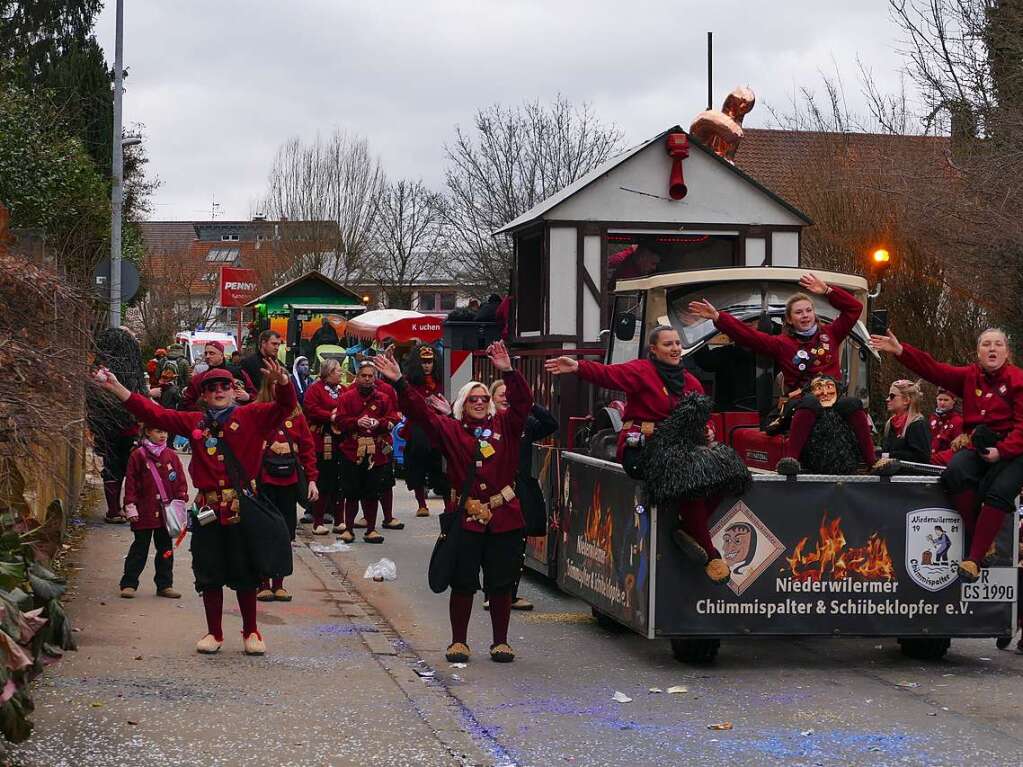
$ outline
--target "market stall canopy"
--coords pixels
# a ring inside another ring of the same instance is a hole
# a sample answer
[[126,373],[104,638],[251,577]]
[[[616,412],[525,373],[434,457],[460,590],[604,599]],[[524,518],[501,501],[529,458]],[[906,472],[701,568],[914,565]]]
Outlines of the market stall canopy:
[[408,310],[385,309],[369,311],[348,320],[345,333],[350,336],[367,340],[378,341],[390,338],[400,343],[416,339],[425,343],[431,343],[441,338],[443,318],[435,315],[428,315]]

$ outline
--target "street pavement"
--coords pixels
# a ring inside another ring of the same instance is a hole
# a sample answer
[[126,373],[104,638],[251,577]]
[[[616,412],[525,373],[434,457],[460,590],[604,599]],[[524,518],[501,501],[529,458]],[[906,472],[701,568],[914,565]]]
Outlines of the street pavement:
[[[241,654],[237,608],[228,594],[225,648],[218,657],[199,657],[192,649],[203,628],[201,600],[192,592],[186,551],[174,569],[185,598],[176,602],[154,597],[148,568],[137,600],[118,599],[117,581],[130,533],[90,518],[71,608],[82,646],[36,684],[36,732],[27,744],[8,749],[7,763],[23,767],[78,765],[594,765],[1020,765],[1023,756],[1023,656],[996,649],[992,640],[955,641],[945,661],[928,663],[903,658],[894,639],[791,640],[754,638],[725,641],[713,666],[688,666],[674,661],[667,642],[601,629],[582,602],[565,596],[541,579],[527,576],[520,592],[537,604],[534,613],[513,613],[510,640],[519,657],[508,666],[489,662],[490,622],[478,596],[468,639],[474,655],[466,668],[455,668],[442,659],[449,637],[446,596],[431,593],[424,576],[437,525],[436,517],[414,518],[412,498],[399,486],[397,510],[407,529],[386,532],[383,546],[356,542],[346,553],[314,554],[307,546],[334,542],[302,533],[296,548],[296,575],[288,581],[296,601],[259,606],[269,653],[264,659]],[[397,581],[379,583],[362,579],[366,565],[384,556],[397,563]],[[679,694],[649,692],[674,686],[687,688]],[[633,700],[620,703],[612,699],[617,690]],[[732,729],[708,729],[726,722]]]

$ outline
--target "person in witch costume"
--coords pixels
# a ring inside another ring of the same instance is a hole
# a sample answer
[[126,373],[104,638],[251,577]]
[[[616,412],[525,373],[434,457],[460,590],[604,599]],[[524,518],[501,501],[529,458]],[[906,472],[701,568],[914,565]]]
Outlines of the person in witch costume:
[[[94,450],[103,461],[102,477],[107,510],[103,521],[120,525],[126,521],[121,509],[121,492],[129,459],[139,434],[139,423],[122,408],[116,398],[99,389],[89,389],[86,396],[87,422],[94,441]],[[128,390],[148,397],[149,388],[139,345],[130,332],[120,328],[108,328],[97,334],[95,363],[114,372]]]
[[222,615],[224,585],[236,591],[243,624],[242,632],[245,654],[262,656],[267,648],[258,628],[256,591],[262,575],[254,570],[239,523],[240,499],[226,463],[232,455],[242,476],[234,478],[243,483],[253,483],[260,471],[264,443],[294,410],[297,401],[287,373],[277,362],[266,361],[263,373],[277,382],[274,402],[237,407],[233,375],[226,370],[214,369],[204,374],[201,383],[201,396],[204,412],[168,410],[157,405],[148,398],[125,388],[109,370],[101,368],[94,373],[93,382],[122,402],[125,409],[141,421],[168,431],[189,436],[192,451],[189,472],[197,492],[196,506],[213,510],[217,518],[206,525],[193,524],[191,542],[192,564],[196,590],[203,595],[208,633],[199,640],[195,648],[199,653],[212,654],[219,651],[223,643]]
[[1008,335],[1000,328],[988,328],[978,337],[976,362],[965,366],[955,366],[937,361],[927,353],[899,340],[890,329],[886,335],[871,335],[871,347],[892,354],[907,368],[928,381],[946,389],[962,399],[964,427],[970,434],[973,449],[955,452],[941,476],[941,481],[954,507],[962,517],[964,529],[971,540],[968,554],[959,564],[959,577],[966,582],[974,582],[980,577],[980,569],[1005,520],[1015,509],[1015,499],[1023,487],[1023,369],[1011,364]]
[[[850,397],[839,397],[837,381],[830,376],[818,375],[809,383],[810,396],[801,398],[796,405],[799,410],[808,409],[813,411],[814,420],[811,432],[801,453],[801,466],[811,473],[837,475],[856,473],[862,461],[861,451],[856,436],[849,423],[849,413],[863,410],[862,400]],[[894,473],[899,469],[897,463],[885,466],[885,472]]]
[[475,592],[480,589],[479,575],[482,568],[484,590],[489,597],[492,628],[491,660],[510,663],[516,657],[507,640],[513,589],[521,570],[525,521],[514,489],[519,463],[519,445],[533,400],[530,389],[523,376],[513,369],[505,343],[498,341],[487,347],[486,354],[505,382],[509,408],[497,414],[487,385],[474,380],[461,388],[453,407],[453,419],[440,415],[404,377],[398,365],[390,354],[373,358],[383,378],[392,381],[399,397],[399,405],[409,422],[421,426],[433,445],[445,455],[449,483],[454,488],[463,488],[474,470],[465,501],[465,510],[449,604],[452,639],[444,657],[450,662],[468,662],[471,653],[466,636]]
[[[830,285],[809,272],[801,277],[799,283],[804,290],[824,297],[841,313],[832,323],[823,326],[818,320],[812,298],[805,293],[798,293],[788,298],[784,315],[785,333],[774,335],[756,330],[724,311],[718,311],[708,300],[692,301],[688,307],[690,313],[700,318],[712,320],[717,328],[729,336],[734,342],[759,354],[771,356],[784,374],[784,387],[791,401],[813,396],[807,390],[812,378],[823,374],[837,380],[841,379],[839,346],[853,329],[863,309],[862,304],[851,294],[841,288]],[[790,475],[801,472],[800,457],[812,431],[817,411],[809,401],[809,407],[795,407],[784,455],[777,467],[779,473]],[[875,463],[870,421],[861,407],[850,411],[845,415],[857,438],[863,463],[869,468]]]
[[[631,477],[642,478],[643,446],[654,434],[656,430],[676,409],[687,394],[703,394],[702,384],[682,365],[682,347],[678,332],[669,326],[657,326],[648,335],[648,357],[624,363],[608,365],[588,360],[576,360],[567,356],[548,359],[544,368],[553,375],[577,373],[582,379],[606,388],[624,391],[627,396],[623,427],[618,436],[617,456]],[[679,527],[674,534],[676,543],[693,559],[703,565],[707,576],[716,583],[726,583],[730,577],[728,565],[712,542],[708,527],[708,519],[714,508],[714,498],[694,497],[680,498],[677,506]],[[710,432],[705,418],[702,428]]]
[[344,525],[342,508],[343,494],[340,483],[339,448],[341,436],[335,421],[338,402],[345,389],[341,384],[342,372],[341,364],[335,359],[325,359],[320,367],[318,380],[309,386],[304,397],[303,408],[316,444],[319,496],[313,507],[312,515],[313,535],[328,535],[331,531],[325,522],[328,514],[334,526],[333,532],[340,533],[347,529]]
[[[407,488],[413,492],[418,505],[417,516],[422,517],[428,516],[427,493],[431,488],[444,499],[444,511],[451,511],[450,487],[443,469],[441,455],[432,448],[425,432],[419,425],[409,423],[404,430],[406,444],[404,456]],[[427,345],[423,345],[406,356],[404,375],[409,384],[442,416],[450,415],[450,405],[442,394],[439,378],[435,373],[436,357],[434,349]]]
[[341,484],[344,495],[344,516],[346,529],[341,533],[341,540],[348,544],[354,541],[355,518],[360,502],[367,527],[362,539],[368,543],[382,543],[385,539],[376,529],[378,505],[382,495],[394,485],[390,431],[399,420],[393,396],[377,384],[375,366],[371,357],[365,357],[360,361],[354,385],[339,398],[333,420],[343,436],[339,448],[341,456],[340,470]]

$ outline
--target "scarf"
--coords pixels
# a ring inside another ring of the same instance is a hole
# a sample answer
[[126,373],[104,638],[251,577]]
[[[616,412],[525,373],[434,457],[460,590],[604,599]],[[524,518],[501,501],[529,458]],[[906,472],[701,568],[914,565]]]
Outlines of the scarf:
[[338,399],[340,392],[340,385],[331,385],[324,382],[324,387],[328,394],[332,399]]
[[236,405],[232,405],[221,409],[215,409],[211,408],[207,409],[207,416],[208,420],[215,421],[221,425],[225,423],[231,412],[235,409]]
[[941,417],[953,411],[954,408],[943,409],[943,408],[936,407],[934,412],[936,416]]
[[371,396],[374,392],[376,387],[374,386],[365,387],[361,386],[357,386],[357,390],[362,397],[367,398]]
[[802,339],[809,339],[816,335],[819,329],[819,324],[815,323],[813,326],[805,331],[799,331],[794,327],[790,326],[792,334]]
[[166,443],[161,444],[153,443],[148,438],[143,438],[142,445],[149,454],[155,458],[159,458],[162,453],[167,447]]
[[908,413],[904,413],[900,415],[892,416],[890,420],[891,430],[897,433],[900,438],[905,436],[905,431],[908,426]]
[[674,365],[662,361],[651,355],[650,360],[669,393],[675,396],[682,396],[685,391],[685,368],[681,363]]

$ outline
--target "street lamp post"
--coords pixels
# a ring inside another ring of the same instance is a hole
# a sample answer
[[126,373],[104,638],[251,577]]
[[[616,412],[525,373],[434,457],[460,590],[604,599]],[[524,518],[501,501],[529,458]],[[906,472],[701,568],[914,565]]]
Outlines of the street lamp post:
[[117,328],[121,323],[121,250],[123,187],[122,101],[123,67],[123,0],[116,0],[115,64],[114,85],[112,160],[111,226],[110,289],[110,302],[109,323],[111,328]]

